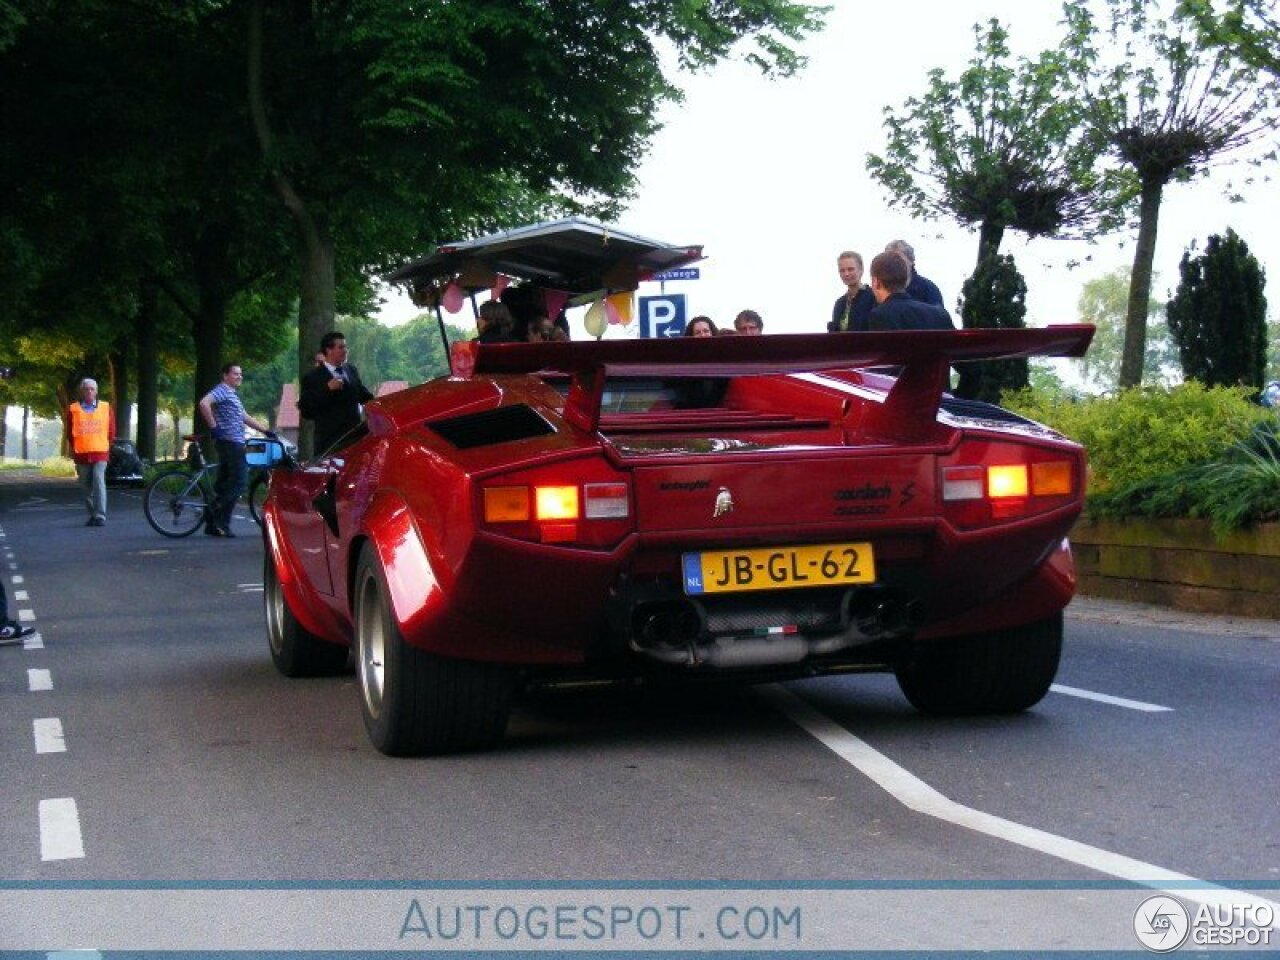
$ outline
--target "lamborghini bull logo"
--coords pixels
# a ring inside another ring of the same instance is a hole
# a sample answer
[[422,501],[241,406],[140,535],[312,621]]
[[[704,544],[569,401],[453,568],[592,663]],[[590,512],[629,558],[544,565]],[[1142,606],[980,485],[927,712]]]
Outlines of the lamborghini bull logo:
[[718,518],[727,514],[733,511],[735,506],[730,490],[726,487],[720,487],[715,499],[713,514],[713,518]]

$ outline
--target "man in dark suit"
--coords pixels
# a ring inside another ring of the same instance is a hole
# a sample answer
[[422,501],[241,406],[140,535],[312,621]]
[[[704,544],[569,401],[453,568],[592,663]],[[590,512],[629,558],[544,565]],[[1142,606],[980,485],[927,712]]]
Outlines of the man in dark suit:
[[361,405],[373,399],[373,395],[365,388],[354,365],[346,362],[348,350],[344,334],[336,330],[323,335],[320,346],[324,359],[302,378],[299,403],[302,416],[314,421],[314,451],[318,454],[326,450],[341,436],[360,422],[362,415]]
[[894,240],[885,247],[887,252],[897,252],[909,262],[909,279],[903,291],[911,298],[944,308],[943,297],[937,285],[917,272],[915,268],[916,261],[913,247],[904,240]]
[[871,290],[877,301],[868,318],[869,330],[901,330],[954,329],[954,324],[945,308],[913,299],[904,292],[910,277],[910,265],[899,253],[886,251],[877,255],[871,262]]

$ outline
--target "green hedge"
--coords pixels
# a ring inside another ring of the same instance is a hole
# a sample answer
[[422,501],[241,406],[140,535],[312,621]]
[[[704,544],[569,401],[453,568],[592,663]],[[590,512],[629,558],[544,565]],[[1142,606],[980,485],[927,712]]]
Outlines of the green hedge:
[[1258,424],[1275,420],[1275,414],[1251,401],[1256,392],[1248,388],[1205,387],[1193,381],[1171,388],[1137,388],[1106,396],[1077,398],[1025,391],[1004,395],[1004,406],[1045,424],[1082,443],[1088,452],[1090,505],[1102,495],[1114,494],[1195,465],[1217,460],[1229,448],[1248,437]]

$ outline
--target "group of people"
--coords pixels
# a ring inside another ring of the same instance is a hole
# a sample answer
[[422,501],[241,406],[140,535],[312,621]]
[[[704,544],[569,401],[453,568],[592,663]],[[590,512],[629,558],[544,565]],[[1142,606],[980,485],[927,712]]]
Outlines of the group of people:
[[851,250],[840,253],[837,259],[838,273],[847,290],[834,302],[829,332],[900,330],[955,329],[952,319],[943,305],[942,295],[937,285],[916,271],[914,249],[905,240],[895,240],[871,260],[870,286],[862,284],[864,264],[861,254]]
[[[870,285],[863,283],[865,267],[861,254],[851,250],[842,251],[837,258],[838,273],[847,290],[834,302],[831,319],[827,326],[829,332],[900,330],[954,329],[953,321],[944,306],[941,292],[935,284],[915,270],[915,253],[911,245],[904,240],[895,240],[871,260]],[[747,309],[737,313],[732,328],[719,328],[709,316],[699,315],[688,321],[683,332],[685,337],[709,337],[727,335],[758,335],[764,333],[764,323],[758,311]]]
[[554,320],[537,307],[526,308],[528,303],[516,303],[515,310],[502,300],[490,300],[482,303],[476,313],[476,343],[546,343],[568,339],[568,323],[563,318],[563,313]]

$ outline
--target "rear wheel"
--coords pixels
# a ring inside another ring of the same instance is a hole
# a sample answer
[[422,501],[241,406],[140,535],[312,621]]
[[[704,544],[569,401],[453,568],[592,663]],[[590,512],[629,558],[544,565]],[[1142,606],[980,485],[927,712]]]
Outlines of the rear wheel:
[[509,669],[493,664],[442,658],[411,646],[404,641],[391,608],[385,577],[374,550],[366,546],[360,557],[355,580],[354,604],[357,682],[365,725],[372,743],[382,753],[399,757],[489,748],[503,738],[510,709],[514,677]]
[[1033,706],[1045,696],[1056,674],[1061,654],[1063,619],[1061,613],[1027,625],[992,632],[918,643],[895,671],[899,685],[910,702],[920,711],[935,714],[993,714],[1018,712]]
[[209,503],[198,474],[179,469],[174,469],[157,475],[147,487],[143,497],[143,508],[146,519],[155,530],[163,535],[176,538],[191,535],[204,522]]
[[346,664],[349,652],[347,647],[324,640],[311,633],[299,624],[289,607],[273,561],[269,551],[264,556],[264,601],[266,624],[269,646],[273,662],[280,673],[288,677],[326,676],[341,672]]

